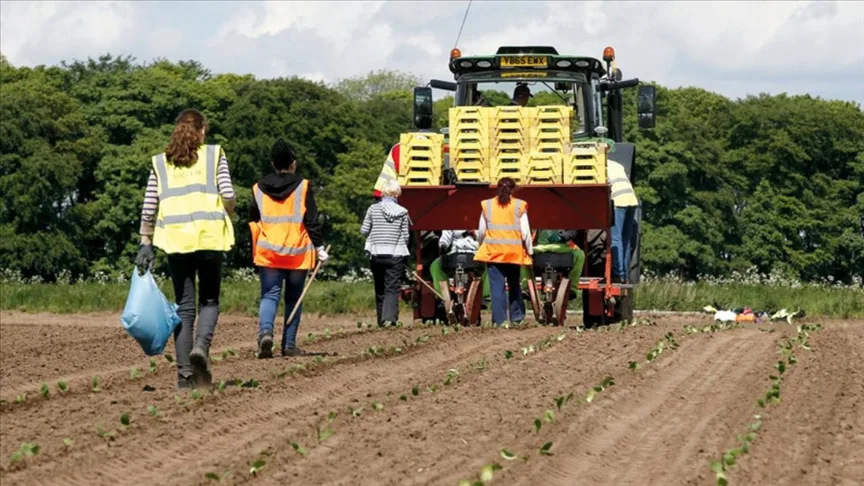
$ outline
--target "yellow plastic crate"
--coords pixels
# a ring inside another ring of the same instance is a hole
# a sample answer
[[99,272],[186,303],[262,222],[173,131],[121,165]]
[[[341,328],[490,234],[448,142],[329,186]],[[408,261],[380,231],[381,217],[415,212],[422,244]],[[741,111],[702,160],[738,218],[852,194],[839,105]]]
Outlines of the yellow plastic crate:
[[489,168],[488,157],[482,157],[462,156],[454,159],[451,155],[451,166],[455,171],[457,180],[461,182],[489,182]]
[[563,181],[564,162],[565,155],[559,154],[532,153],[524,158],[523,169],[523,179],[528,184],[561,184]]
[[496,184],[502,177],[511,177],[518,183],[523,182],[523,164],[524,156],[520,154],[507,154],[493,157],[490,168],[491,182]]
[[574,111],[572,107],[566,106],[544,106],[540,107],[537,107],[532,114],[532,126],[549,125],[560,125],[569,127]]
[[443,163],[443,135],[429,132],[416,132],[414,133],[404,133],[400,135],[400,148],[399,181],[401,185],[436,185],[440,184]]
[[477,138],[484,138],[488,140],[489,134],[491,112],[490,108],[482,107],[451,107],[449,111],[449,134],[451,141],[467,134],[475,134]]
[[606,173],[606,156],[595,143],[574,143],[571,147],[570,154],[566,156],[564,166],[564,184],[601,184],[606,183],[607,178]]
[[532,139],[529,145],[531,153],[536,152],[552,154],[566,154],[569,150],[569,142],[565,139],[567,138],[550,136],[536,139]]
[[524,108],[520,106],[504,106],[498,107],[490,108],[490,119],[494,130],[518,130],[523,131],[530,128],[532,115],[534,113],[533,108]]

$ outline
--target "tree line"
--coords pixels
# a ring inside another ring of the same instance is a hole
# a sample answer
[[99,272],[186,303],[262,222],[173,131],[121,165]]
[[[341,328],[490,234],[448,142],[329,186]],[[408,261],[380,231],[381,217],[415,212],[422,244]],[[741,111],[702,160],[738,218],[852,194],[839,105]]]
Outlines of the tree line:
[[[132,57],[107,56],[53,66],[17,67],[0,58],[0,268],[53,280],[62,270],[83,278],[97,273],[130,272],[138,244],[137,230],[151,155],[163,151],[178,113],[189,106],[203,110],[210,123],[209,141],[225,146],[238,199],[234,222],[238,243],[227,257],[227,268],[251,267],[251,249],[247,223],[252,184],[269,170],[268,149],[281,136],[296,147],[300,173],[312,181],[325,225],[327,241],[333,245],[330,268],[338,275],[366,265],[358,226],[371,199],[372,187],[388,151],[400,133],[412,129],[412,88],[422,81],[411,74],[384,70],[326,85],[298,78],[257,79],[250,75],[213,74],[196,61],[137,63]],[[847,283],[864,272],[864,114],[858,104],[803,96],[761,95],[735,100],[698,88],[667,89],[657,86],[658,123],[652,131],[637,129],[634,90],[625,92],[625,139],[636,144],[635,188],[643,204],[643,262],[649,271],[692,278],[702,275],[720,276],[751,267],[803,280],[833,279]],[[435,102],[435,129],[446,126],[450,97]],[[555,104],[559,99],[550,93],[538,93],[532,104]],[[504,103],[510,94],[492,92],[486,97]],[[161,257],[156,268],[166,271]]]

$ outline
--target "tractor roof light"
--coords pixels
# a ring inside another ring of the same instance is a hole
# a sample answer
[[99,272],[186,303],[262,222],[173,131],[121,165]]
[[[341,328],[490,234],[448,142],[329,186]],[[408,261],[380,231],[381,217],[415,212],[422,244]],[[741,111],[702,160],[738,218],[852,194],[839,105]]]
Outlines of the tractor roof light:
[[608,63],[614,61],[615,57],[615,53],[614,49],[610,46],[607,46],[603,51],[603,60]]
[[462,55],[461,50],[457,48],[453,48],[450,52],[450,57],[451,59],[460,58]]

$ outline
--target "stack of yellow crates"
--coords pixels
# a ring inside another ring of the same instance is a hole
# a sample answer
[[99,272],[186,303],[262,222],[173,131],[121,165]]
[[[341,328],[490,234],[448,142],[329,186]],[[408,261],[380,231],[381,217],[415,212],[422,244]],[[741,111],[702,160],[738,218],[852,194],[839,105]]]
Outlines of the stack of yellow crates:
[[605,184],[607,180],[606,165],[606,155],[599,143],[592,141],[585,141],[581,142],[575,142],[571,145],[570,154],[565,156],[564,173],[564,184]]
[[511,177],[518,183],[523,182],[524,178],[523,168],[525,155],[529,152],[531,122],[530,117],[531,109],[518,106],[503,106],[491,108],[490,122],[492,126],[493,152],[491,162],[491,182],[495,183],[503,177]]
[[452,107],[449,111],[449,143],[450,167],[454,169],[458,182],[488,182],[490,166],[490,113],[488,108],[478,107]]
[[401,186],[433,185],[440,185],[443,162],[443,135],[431,132],[415,132],[411,133],[401,133],[400,138],[400,158],[398,178]]
[[571,118],[573,114],[573,107],[563,106],[543,106],[531,109],[530,118],[531,123],[529,145],[529,151],[523,162],[523,168],[524,180],[529,184],[562,184],[565,154],[568,150],[571,137]]

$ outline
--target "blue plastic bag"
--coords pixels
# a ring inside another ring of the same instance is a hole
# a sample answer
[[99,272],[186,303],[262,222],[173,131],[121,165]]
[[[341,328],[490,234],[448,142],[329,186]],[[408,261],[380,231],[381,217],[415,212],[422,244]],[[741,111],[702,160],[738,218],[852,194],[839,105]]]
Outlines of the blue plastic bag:
[[159,355],[163,352],[168,340],[181,320],[177,313],[177,305],[169,303],[166,297],[161,291],[149,270],[143,276],[139,275],[136,267],[133,271],[130,290],[121,318],[121,322],[124,328],[139,344],[147,356]]

